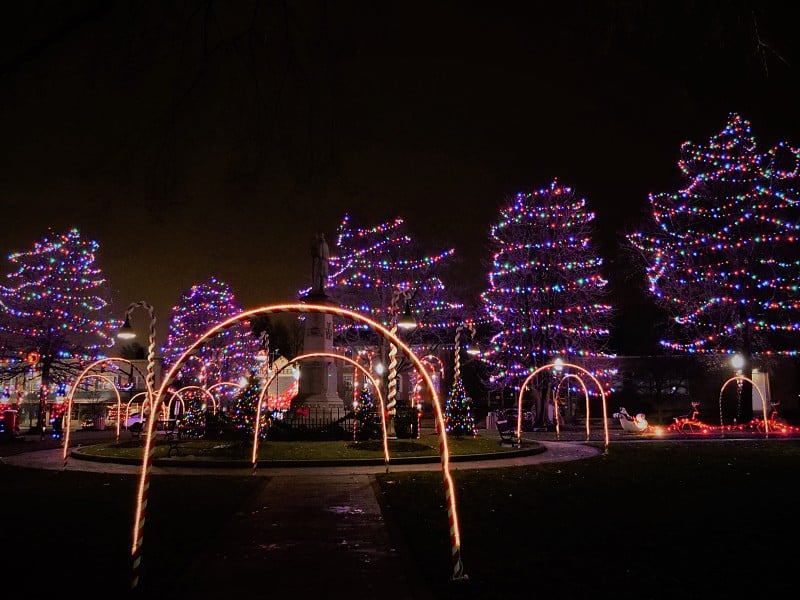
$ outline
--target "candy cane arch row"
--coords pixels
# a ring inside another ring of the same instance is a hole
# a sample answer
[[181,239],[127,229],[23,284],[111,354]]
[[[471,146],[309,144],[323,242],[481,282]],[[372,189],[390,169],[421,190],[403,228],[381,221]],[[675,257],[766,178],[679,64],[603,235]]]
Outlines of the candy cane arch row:
[[[181,406],[185,411],[185,403],[181,394],[183,392],[192,390],[196,390],[201,392],[211,399],[213,412],[216,416],[217,410],[217,402],[216,400],[209,390],[203,387],[195,385],[187,385],[171,393],[169,404],[170,409],[175,396],[177,396],[181,402]],[[167,415],[171,415],[168,407]]]
[[[609,440],[607,417],[606,397],[602,386],[598,379],[587,370],[581,366],[565,362],[558,363],[554,362],[538,368],[528,375],[521,386],[518,398],[517,444],[521,444],[522,418],[522,412],[523,398],[525,390],[530,381],[537,375],[544,370],[557,367],[567,367],[576,369],[584,374],[592,380],[598,388],[601,394],[603,411],[604,437],[604,452],[608,452]],[[587,425],[589,416],[587,411]]]
[[[68,402],[66,422],[62,457],[64,462],[65,469],[67,465],[69,441],[71,424],[71,416],[74,393],[77,386],[77,382],[70,391]],[[88,374],[82,379],[86,380],[92,378],[101,379],[110,384],[115,393],[117,400],[117,411],[119,415],[121,408],[121,397],[118,389],[117,389],[113,379],[109,376],[97,374]],[[117,428],[117,439],[119,429]]]
[[[358,313],[346,309],[324,305],[293,303],[266,306],[245,311],[226,320],[209,329],[187,348],[169,370],[155,395],[154,411],[159,407],[167,390],[178,373],[185,359],[216,334],[240,322],[257,315],[279,313],[319,313],[339,316],[367,325],[401,350],[421,374],[430,388],[439,434],[440,453],[448,516],[451,545],[452,580],[467,579],[462,563],[460,548],[460,531],[456,506],[455,487],[450,471],[450,456],[445,429],[443,413],[440,400],[429,375],[420,361],[406,345],[381,324]],[[155,418],[147,421],[147,432],[140,471],[134,519],[132,548],[133,570],[132,588],[138,587],[143,535],[154,451],[153,433]]]
[[765,435],[768,436],[769,434],[768,415],[765,398],[758,385],[751,379],[743,375],[737,375],[724,382],[720,390],[719,399],[720,421],[720,431],[724,437],[724,429],[722,409],[722,398],[725,388],[731,383],[735,381],[739,386],[742,381],[748,381],[757,392],[761,400],[763,413],[765,431]]
[[376,390],[379,397],[384,455],[386,470],[388,472],[389,455],[388,440],[386,425],[385,402],[378,382],[369,371],[356,361],[346,356],[333,353],[321,352],[301,355],[289,361],[273,374],[269,379],[259,395],[257,406],[252,455],[251,459],[253,472],[256,470],[262,407],[264,397],[271,383],[277,378],[278,374],[294,363],[311,358],[328,357],[343,360],[361,371],[372,383]]
[[[104,358],[91,363],[85,367],[79,375],[71,388],[68,396],[67,419],[67,424],[63,447],[63,459],[66,461],[68,453],[71,413],[74,400],[74,395],[79,383],[84,379],[90,377],[100,377],[111,383],[116,393],[118,402],[118,414],[116,430],[116,438],[119,439],[120,421],[119,414],[121,410],[121,398],[118,390],[114,384],[113,379],[107,376],[91,373],[94,368],[117,362],[126,363],[141,374],[138,368],[130,360],[119,358]],[[150,396],[153,390],[149,390]]]

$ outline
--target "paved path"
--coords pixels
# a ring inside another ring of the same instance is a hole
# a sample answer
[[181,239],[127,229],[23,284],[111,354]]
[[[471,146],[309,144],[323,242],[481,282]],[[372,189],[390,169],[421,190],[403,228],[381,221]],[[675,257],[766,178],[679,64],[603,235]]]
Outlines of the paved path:
[[[176,585],[182,597],[201,599],[253,596],[254,581],[263,582],[263,592],[271,597],[314,598],[353,598],[391,600],[429,600],[434,598],[415,574],[401,536],[393,536],[382,516],[375,474],[385,472],[385,466],[341,466],[289,468],[259,468],[255,474],[263,476],[263,484],[251,502],[226,525],[222,537],[209,544],[209,550],[199,555],[185,572],[176,574]],[[451,463],[451,470],[521,466],[546,462],[577,460],[597,455],[599,448],[575,442],[541,442],[546,451],[533,455],[493,460]],[[60,448],[2,457],[2,462],[11,465],[54,470],[77,470],[137,474],[140,466],[98,462],[69,458],[65,467]],[[154,466],[152,475],[250,475],[251,469],[233,469]],[[439,462],[409,465],[390,465],[390,472],[411,471],[442,471]]]

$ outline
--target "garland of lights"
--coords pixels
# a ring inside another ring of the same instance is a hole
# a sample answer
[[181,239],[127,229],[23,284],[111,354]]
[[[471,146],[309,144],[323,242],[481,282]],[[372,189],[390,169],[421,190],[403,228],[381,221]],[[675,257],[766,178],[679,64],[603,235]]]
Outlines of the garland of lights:
[[586,200],[577,198],[572,189],[553,180],[550,185],[531,193],[520,193],[500,211],[499,221],[490,229],[490,242],[494,249],[488,287],[481,295],[485,313],[497,330],[482,358],[490,367],[493,381],[514,387],[541,364],[559,356],[565,358],[603,356],[602,351],[610,332],[611,306],[605,303],[607,282],[600,272],[603,262],[594,249],[592,240],[594,213],[587,210]]
[[800,271],[800,206],[796,187],[800,168],[800,152],[782,142],[765,153],[759,152],[748,121],[731,112],[724,128],[704,145],[684,142],[678,166],[689,184],[677,193],[650,194],[653,225],[649,231],[628,234],[628,241],[644,257],[649,291],[658,303],[668,311],[673,321],[673,339],[660,341],[664,348],[692,353],[733,353],[742,349],[757,354],[797,355],[797,334],[800,330],[800,304],[797,300]]

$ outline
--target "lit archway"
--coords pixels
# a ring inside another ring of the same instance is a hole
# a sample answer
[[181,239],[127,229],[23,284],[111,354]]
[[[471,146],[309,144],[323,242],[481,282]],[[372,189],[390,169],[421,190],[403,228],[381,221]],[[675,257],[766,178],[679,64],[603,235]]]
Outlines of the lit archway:
[[195,385],[187,385],[171,393],[171,395],[167,409],[167,416],[171,417],[171,408],[173,400],[177,396],[181,403],[181,407],[185,412],[185,402],[181,394],[183,392],[193,390],[199,391],[212,400],[213,414],[217,414],[217,402],[214,396],[210,392],[209,390],[203,387]]
[[[101,370],[106,365],[121,362],[127,364],[141,375],[141,371],[130,360],[119,358],[103,358],[88,364],[78,376],[70,391],[68,398],[68,414],[71,415],[72,406],[75,392],[80,382],[84,379],[90,376],[101,376],[97,373],[92,373],[92,370],[99,366]],[[63,456],[65,461],[67,456],[69,437],[69,425],[64,439]],[[112,385],[117,393],[118,399],[118,415],[121,408],[121,400],[117,389],[112,380],[111,381]],[[148,397],[152,396],[153,391],[145,379]],[[116,434],[118,440],[119,434],[119,423],[120,419],[118,417]],[[108,376],[101,377],[110,379]],[[70,417],[68,415],[68,425]]]
[[730,378],[724,382],[720,390],[719,397],[720,425],[721,432],[724,436],[724,427],[723,418],[722,399],[723,393],[725,389],[730,383],[735,382],[740,385],[742,381],[748,381],[757,392],[761,400],[762,406],[765,435],[769,435],[768,413],[765,398],[758,385],[751,379],[743,375],[737,375]]
[[557,403],[558,399],[558,393],[562,385],[566,381],[570,379],[574,379],[578,381],[583,391],[586,404],[586,440],[588,441],[590,437],[589,404],[589,395],[588,390],[582,378],[575,374],[565,374],[559,381],[556,387],[554,402],[557,437],[560,437],[560,416]]
[[298,356],[289,361],[274,373],[269,379],[259,395],[256,410],[256,419],[254,433],[253,450],[251,459],[253,471],[257,468],[257,459],[261,416],[263,400],[272,381],[276,379],[279,373],[293,364],[306,359],[324,357],[340,359],[352,365],[361,371],[372,383],[377,393],[380,404],[381,423],[384,452],[384,459],[388,473],[389,456],[388,439],[386,428],[385,413],[386,409],[385,402],[379,383],[369,371],[355,360],[339,354],[322,352],[320,353],[311,353]]
[[[67,402],[67,414],[64,438],[63,451],[62,457],[66,466],[68,456],[68,452],[71,424],[71,416],[75,391],[77,388],[77,382],[70,390]],[[117,412],[120,413],[121,409],[121,395],[115,384],[114,380],[109,376],[91,373],[84,376],[82,380],[87,380],[92,378],[104,380],[112,387],[117,399]],[[116,432],[116,442],[119,438],[119,420],[118,418]]]
[[[430,389],[440,438],[439,449],[445,489],[445,498],[449,524],[452,565],[451,577],[455,580],[466,579],[460,552],[460,531],[456,503],[455,487],[450,471],[450,455],[445,428],[444,416],[438,392],[434,388],[430,375],[410,348],[392,332],[378,322],[353,311],[328,305],[292,303],[265,306],[245,311],[210,328],[193,342],[181,355],[168,371],[155,395],[154,412],[162,405],[165,394],[187,357],[216,334],[238,323],[258,315],[280,313],[316,313],[336,315],[366,325],[391,343],[411,361],[425,380]],[[133,570],[132,589],[138,586],[144,523],[154,450],[152,433],[155,426],[155,419],[148,419],[147,430],[138,485],[133,529],[132,542]]]
[[[580,371],[592,380],[599,390],[602,400],[604,435],[604,452],[608,452],[609,439],[606,400],[605,392],[602,385],[596,377],[583,367],[571,363],[554,361],[554,362],[543,366],[536,369],[527,376],[520,388],[518,399],[517,432],[517,445],[521,444],[522,418],[522,410],[523,398],[525,390],[530,381],[537,375],[545,370],[568,367]],[[589,417],[588,404],[587,407],[587,429],[588,427]]]

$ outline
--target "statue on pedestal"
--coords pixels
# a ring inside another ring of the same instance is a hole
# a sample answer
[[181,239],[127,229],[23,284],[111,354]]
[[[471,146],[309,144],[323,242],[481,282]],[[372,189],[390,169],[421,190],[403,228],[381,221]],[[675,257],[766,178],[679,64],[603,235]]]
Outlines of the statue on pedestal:
[[329,259],[330,257],[329,250],[324,233],[318,233],[314,243],[311,248],[312,264],[312,281],[310,293],[324,295],[324,291],[326,286],[329,272]]

